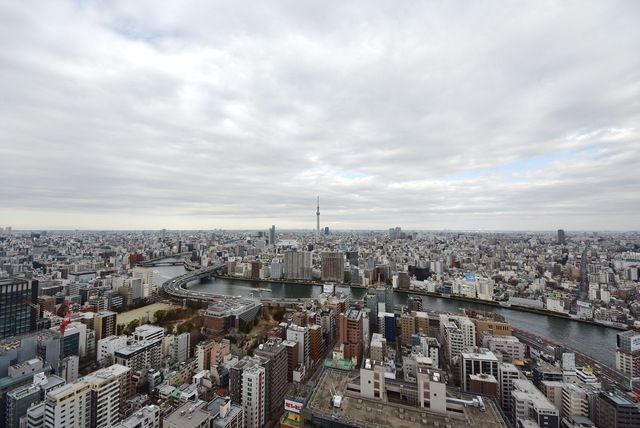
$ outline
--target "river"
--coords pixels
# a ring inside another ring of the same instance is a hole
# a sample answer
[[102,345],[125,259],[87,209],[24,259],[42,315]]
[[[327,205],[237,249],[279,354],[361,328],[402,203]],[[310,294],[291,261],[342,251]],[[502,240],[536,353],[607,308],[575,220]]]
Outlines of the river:
[[[424,310],[433,310],[451,312],[459,312],[461,307],[498,313],[515,327],[566,345],[610,366],[614,367],[617,330],[610,328],[547,316],[474,303],[470,303],[436,297],[422,296]],[[252,292],[255,297],[271,297],[302,298],[319,296],[323,287],[306,285],[239,281],[224,279],[214,279],[201,282],[193,282],[189,288],[196,291],[230,295],[249,296]],[[154,283],[159,285],[166,280],[185,273],[183,266],[154,267]],[[347,287],[336,287],[336,290],[357,299],[362,299],[365,289],[351,289]],[[399,305],[406,303],[407,294],[394,293],[394,304]],[[272,292],[259,292],[258,288],[269,288]]]

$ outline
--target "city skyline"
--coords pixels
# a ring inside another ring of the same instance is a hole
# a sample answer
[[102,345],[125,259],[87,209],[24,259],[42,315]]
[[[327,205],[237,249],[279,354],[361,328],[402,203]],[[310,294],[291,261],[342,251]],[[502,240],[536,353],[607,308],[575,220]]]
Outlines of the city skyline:
[[1,54],[0,177],[0,225],[21,229],[111,230],[210,229],[266,230],[273,223],[279,229],[316,230],[316,196],[321,195],[323,206],[320,228],[335,230],[383,230],[396,225],[408,230],[640,230],[640,171],[637,167],[640,139],[640,54],[639,3],[630,1],[529,4],[490,2],[480,4],[426,3],[399,5],[383,3],[268,3],[244,5],[154,2],[65,2],[39,4],[7,3],[0,5],[0,35],[6,42]]

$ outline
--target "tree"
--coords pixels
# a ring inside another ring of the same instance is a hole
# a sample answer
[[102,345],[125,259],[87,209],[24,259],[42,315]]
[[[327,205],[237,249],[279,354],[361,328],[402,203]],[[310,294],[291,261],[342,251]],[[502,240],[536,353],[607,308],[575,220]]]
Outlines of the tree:
[[159,310],[154,313],[154,317],[157,323],[161,323],[164,321],[167,314],[167,311],[165,310]]

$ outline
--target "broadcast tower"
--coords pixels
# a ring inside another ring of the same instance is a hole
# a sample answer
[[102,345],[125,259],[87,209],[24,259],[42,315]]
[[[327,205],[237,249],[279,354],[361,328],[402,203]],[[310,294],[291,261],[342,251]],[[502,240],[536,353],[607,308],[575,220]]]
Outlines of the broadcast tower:
[[320,218],[319,199],[319,195],[317,198],[317,209],[316,213],[317,219],[316,231],[316,235],[319,236],[320,234]]

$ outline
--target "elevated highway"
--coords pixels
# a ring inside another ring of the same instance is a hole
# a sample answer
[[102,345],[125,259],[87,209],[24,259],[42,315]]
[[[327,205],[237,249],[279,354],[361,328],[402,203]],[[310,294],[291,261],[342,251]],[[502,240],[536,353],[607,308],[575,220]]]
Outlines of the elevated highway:
[[[195,269],[177,277],[169,279],[162,284],[162,291],[166,294],[172,297],[182,299],[189,299],[210,302],[216,302],[232,296],[189,290],[187,287],[189,283],[198,280],[220,274],[226,265],[219,263],[218,265],[206,267],[199,267]],[[263,305],[271,307],[295,307],[306,306],[312,303],[313,299],[307,298],[273,298],[263,298],[259,299]]]

